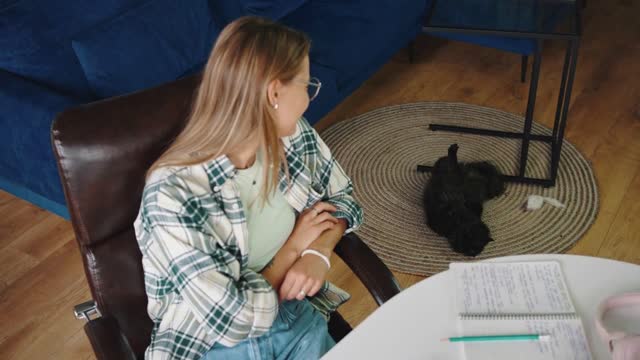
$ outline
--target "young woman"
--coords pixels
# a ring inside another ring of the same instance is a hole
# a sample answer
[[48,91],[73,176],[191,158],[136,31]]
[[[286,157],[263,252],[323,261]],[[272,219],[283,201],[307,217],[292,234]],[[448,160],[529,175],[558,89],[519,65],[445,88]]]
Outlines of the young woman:
[[205,68],[186,127],[149,170],[139,214],[134,225],[142,254],[149,314],[154,323],[150,344],[145,353],[146,359],[252,359],[319,358],[335,344],[326,329],[330,313],[349,298],[348,294],[325,280],[330,264],[330,255],[342,235],[357,228],[362,223],[362,210],[352,197],[352,184],[317,133],[302,116],[322,84],[309,75],[309,40],[304,34],[261,18],[245,16],[228,25],[220,34]]

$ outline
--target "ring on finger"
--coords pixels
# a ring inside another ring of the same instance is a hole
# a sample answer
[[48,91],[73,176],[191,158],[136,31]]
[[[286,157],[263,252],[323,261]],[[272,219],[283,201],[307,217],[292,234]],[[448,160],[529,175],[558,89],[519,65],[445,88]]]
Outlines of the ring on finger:
[[302,290],[299,292],[299,296],[306,297],[306,292],[303,290]]

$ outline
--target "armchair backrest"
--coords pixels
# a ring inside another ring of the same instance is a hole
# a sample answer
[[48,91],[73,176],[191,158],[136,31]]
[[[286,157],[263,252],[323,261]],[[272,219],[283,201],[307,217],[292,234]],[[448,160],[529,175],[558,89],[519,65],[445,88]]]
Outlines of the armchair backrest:
[[152,89],[85,105],[65,111],[58,116],[53,124],[51,136],[55,155],[77,241],[83,258],[85,272],[94,299],[101,314],[115,319],[137,357],[141,358],[149,342],[152,323],[146,314],[147,301],[140,253],[134,233],[133,223],[139,209],[146,171],[183,127],[188,115],[192,99],[200,78],[199,74]]

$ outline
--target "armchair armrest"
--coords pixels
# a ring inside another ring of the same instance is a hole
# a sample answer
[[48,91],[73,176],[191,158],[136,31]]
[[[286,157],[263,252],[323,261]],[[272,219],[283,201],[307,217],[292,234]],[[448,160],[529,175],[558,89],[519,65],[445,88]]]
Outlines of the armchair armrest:
[[343,236],[334,249],[335,253],[348,265],[369,291],[379,306],[400,292],[401,288],[394,276],[388,268],[372,250],[354,233],[350,233]]
[[123,334],[120,331],[115,319],[107,317],[102,317],[85,323],[84,329],[89,339],[98,360],[114,360],[118,359],[127,360],[135,360],[136,357]]
[[75,318],[88,320],[84,327],[85,332],[90,341],[95,354],[98,360],[136,360],[136,357],[127,340],[120,330],[116,320],[110,317],[99,317],[95,319],[91,319],[91,315],[100,314],[93,301],[89,301],[74,307]]

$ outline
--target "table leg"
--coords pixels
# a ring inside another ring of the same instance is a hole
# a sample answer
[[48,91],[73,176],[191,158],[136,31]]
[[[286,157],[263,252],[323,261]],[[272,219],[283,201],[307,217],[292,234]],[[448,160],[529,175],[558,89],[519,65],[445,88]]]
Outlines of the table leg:
[[519,176],[525,177],[528,153],[529,143],[531,140],[531,131],[535,106],[540,69],[542,47],[539,42],[536,52],[534,54],[534,60],[533,64],[532,75],[527,106],[522,140],[520,162]]
[[550,179],[555,185],[555,177],[553,174],[557,172],[557,165],[553,160],[559,155],[558,148],[558,143],[557,141],[559,130],[560,121],[562,116],[562,111],[567,89],[566,87],[569,68],[571,61],[571,53],[572,51],[571,42],[567,42],[567,44],[564,63],[562,72],[560,88],[559,92],[553,129],[552,131],[551,158],[549,169],[550,169]]
[[564,98],[566,89],[567,76],[570,64],[571,56],[571,43],[567,41],[567,46],[566,50],[565,57],[561,79],[560,91],[559,92],[555,118],[552,136],[554,143],[558,133],[558,128],[562,112],[562,106],[564,102]]
[[[558,109],[556,115],[556,120],[558,127],[557,132],[554,124],[554,139],[552,145],[551,174],[550,178],[554,185],[556,180],[559,164],[562,146],[571,97],[572,86],[575,76],[579,44],[579,40],[570,40],[565,59],[565,69],[568,65],[568,77],[565,81],[565,71],[563,71],[563,76],[562,83],[566,82],[566,88],[561,88],[561,92],[559,98]],[[562,102],[560,100],[560,96],[562,96]],[[560,106],[562,104],[562,108],[560,111]],[[565,90],[563,95],[563,90]]]

